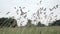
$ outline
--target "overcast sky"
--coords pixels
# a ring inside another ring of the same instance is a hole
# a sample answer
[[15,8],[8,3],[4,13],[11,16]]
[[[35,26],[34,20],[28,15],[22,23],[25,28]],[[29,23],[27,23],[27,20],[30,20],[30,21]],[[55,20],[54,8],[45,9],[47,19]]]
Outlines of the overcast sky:
[[[49,8],[51,8],[56,5],[58,4],[59,5],[57,9],[53,10],[55,13],[56,14],[58,15],[58,18],[60,18],[60,0],[42,0],[42,3],[40,5],[40,0],[0,0],[0,17],[4,17],[15,16],[16,18],[16,11],[15,13],[16,9],[15,11],[14,7],[17,7],[17,10],[19,6],[23,7],[27,7],[23,10],[27,12],[29,10],[30,11],[28,15],[29,15],[28,18],[31,18],[31,15],[35,12],[41,7],[47,8],[46,13],[47,11],[47,15],[49,12]],[[6,15],[7,12],[12,12],[8,15]]]

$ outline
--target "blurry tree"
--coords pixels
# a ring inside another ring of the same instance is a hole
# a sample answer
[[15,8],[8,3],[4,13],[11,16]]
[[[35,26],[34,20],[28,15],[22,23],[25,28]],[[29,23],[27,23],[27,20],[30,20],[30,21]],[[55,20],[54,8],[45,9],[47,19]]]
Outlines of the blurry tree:
[[31,27],[31,20],[29,18],[26,26],[28,27]]
[[30,22],[32,22],[29,18],[26,26],[29,27],[33,27],[35,25]]
[[37,26],[40,27],[46,26],[43,24],[40,23],[42,22],[38,22]]
[[15,19],[9,18],[0,18],[0,27],[16,27],[17,25],[17,21]]
[[52,23],[49,23],[49,26],[60,26],[60,20],[55,20],[57,21],[53,21]]

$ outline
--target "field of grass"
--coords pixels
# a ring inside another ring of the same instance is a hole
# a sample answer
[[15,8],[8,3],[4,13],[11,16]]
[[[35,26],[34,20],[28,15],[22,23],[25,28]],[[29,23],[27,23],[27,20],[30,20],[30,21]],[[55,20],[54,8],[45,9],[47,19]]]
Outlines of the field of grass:
[[29,27],[23,28],[0,28],[0,34],[60,34],[60,27],[58,26],[54,27],[31,27],[27,28]]

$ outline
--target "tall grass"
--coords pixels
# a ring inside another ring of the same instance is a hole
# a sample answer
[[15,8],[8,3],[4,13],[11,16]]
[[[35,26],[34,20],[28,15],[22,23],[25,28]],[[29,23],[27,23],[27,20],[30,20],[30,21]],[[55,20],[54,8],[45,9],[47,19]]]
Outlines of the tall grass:
[[60,27],[58,26],[54,27],[32,27],[28,28],[30,27],[26,28],[28,27],[24,28],[0,28],[0,34],[60,34]]

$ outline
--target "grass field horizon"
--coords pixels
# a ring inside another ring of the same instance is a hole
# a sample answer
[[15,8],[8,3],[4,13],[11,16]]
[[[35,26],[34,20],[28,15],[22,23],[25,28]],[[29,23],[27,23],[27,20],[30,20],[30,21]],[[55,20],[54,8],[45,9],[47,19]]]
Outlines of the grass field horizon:
[[0,28],[0,34],[60,34],[60,26],[52,26],[50,27],[30,27],[18,28]]

